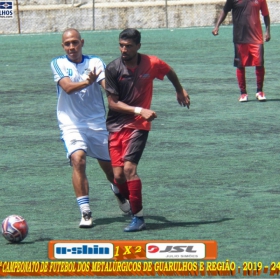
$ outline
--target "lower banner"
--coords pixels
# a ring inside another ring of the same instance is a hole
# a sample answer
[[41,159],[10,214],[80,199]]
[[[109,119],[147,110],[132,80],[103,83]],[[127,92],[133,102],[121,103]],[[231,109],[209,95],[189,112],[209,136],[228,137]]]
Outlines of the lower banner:
[[50,261],[45,261],[41,262],[35,261],[0,261],[0,277],[13,276],[73,276],[154,276],[158,275],[163,276],[170,276],[175,275],[179,276],[196,275],[200,275],[204,273],[204,262],[207,260],[215,260],[217,257],[217,242],[205,240],[168,240],[164,241],[160,240],[122,241],[117,240],[113,241],[109,240],[54,240],[49,242],[48,247],[48,257]]

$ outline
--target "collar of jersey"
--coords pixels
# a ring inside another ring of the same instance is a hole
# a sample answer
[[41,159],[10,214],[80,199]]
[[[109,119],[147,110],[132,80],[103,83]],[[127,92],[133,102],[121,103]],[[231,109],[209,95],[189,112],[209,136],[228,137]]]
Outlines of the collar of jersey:
[[67,60],[71,62],[71,63],[80,64],[84,62],[85,57],[86,56],[82,55],[82,61],[80,63],[76,63],[69,59],[70,58],[66,55]]

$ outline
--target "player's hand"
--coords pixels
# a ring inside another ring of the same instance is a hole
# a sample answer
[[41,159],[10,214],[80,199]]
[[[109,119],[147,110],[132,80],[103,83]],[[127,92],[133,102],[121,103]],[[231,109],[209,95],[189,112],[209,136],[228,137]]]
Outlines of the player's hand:
[[177,96],[177,100],[180,105],[185,107],[186,105],[188,109],[190,106],[190,98],[186,90],[184,89],[183,88],[181,92],[176,92]]
[[146,109],[142,108],[141,113],[140,112],[141,117],[150,122],[154,120],[156,117],[157,119],[157,115],[156,112],[153,111],[149,109]]
[[218,28],[214,28],[212,31],[212,34],[215,36],[219,35],[218,34],[219,29]]
[[89,81],[89,85],[90,84],[94,83],[97,79],[101,72],[101,69],[98,70],[98,72],[96,72],[96,68],[94,67],[93,71],[90,72],[87,79]]
[[271,38],[270,33],[265,33],[265,41],[268,42],[269,42]]

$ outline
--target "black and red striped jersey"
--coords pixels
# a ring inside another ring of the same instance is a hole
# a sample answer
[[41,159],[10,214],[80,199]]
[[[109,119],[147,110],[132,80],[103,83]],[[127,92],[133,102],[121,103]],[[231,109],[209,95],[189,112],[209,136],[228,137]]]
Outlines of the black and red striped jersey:
[[[107,95],[118,95],[119,100],[131,106],[140,107],[150,109],[153,91],[153,81],[155,78],[163,80],[165,75],[171,70],[170,66],[165,62],[154,56],[138,54],[138,64],[136,68],[132,70],[127,68],[120,57],[108,64],[105,71],[106,91]],[[147,121],[140,116],[136,116],[131,114],[125,114],[110,110],[109,110],[106,123],[107,123],[107,130],[111,132],[120,131],[123,127],[144,130],[151,130],[151,122]]]
[[269,12],[266,0],[227,0],[224,6],[224,12],[228,13],[228,12],[232,11],[233,31],[233,42],[237,44],[263,44],[263,34],[260,17],[260,11],[263,16],[269,15]]

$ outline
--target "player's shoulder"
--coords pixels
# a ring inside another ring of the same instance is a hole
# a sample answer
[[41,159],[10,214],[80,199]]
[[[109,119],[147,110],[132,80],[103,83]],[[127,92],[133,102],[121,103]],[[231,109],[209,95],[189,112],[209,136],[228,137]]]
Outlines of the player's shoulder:
[[62,63],[67,60],[67,59],[66,55],[60,55],[62,56],[58,56],[54,58],[51,60],[51,64],[55,64]]
[[98,60],[102,61],[102,60],[99,56],[92,54],[87,54],[82,56],[84,57],[82,58],[89,60]]
[[102,64],[105,69],[106,64],[104,62],[99,56],[91,54],[86,54],[88,55],[83,55],[83,61],[89,61],[87,62],[91,65],[100,65]]
[[141,54],[141,60],[145,62],[148,62],[152,64],[157,64],[163,62],[163,60],[158,57],[154,55]]
[[115,59],[109,63],[108,64],[106,68],[107,69],[119,69],[119,66],[122,64],[121,57],[119,57]]
[[151,59],[158,59],[158,57],[154,55],[146,54],[141,54],[143,53],[140,54],[142,58]]

